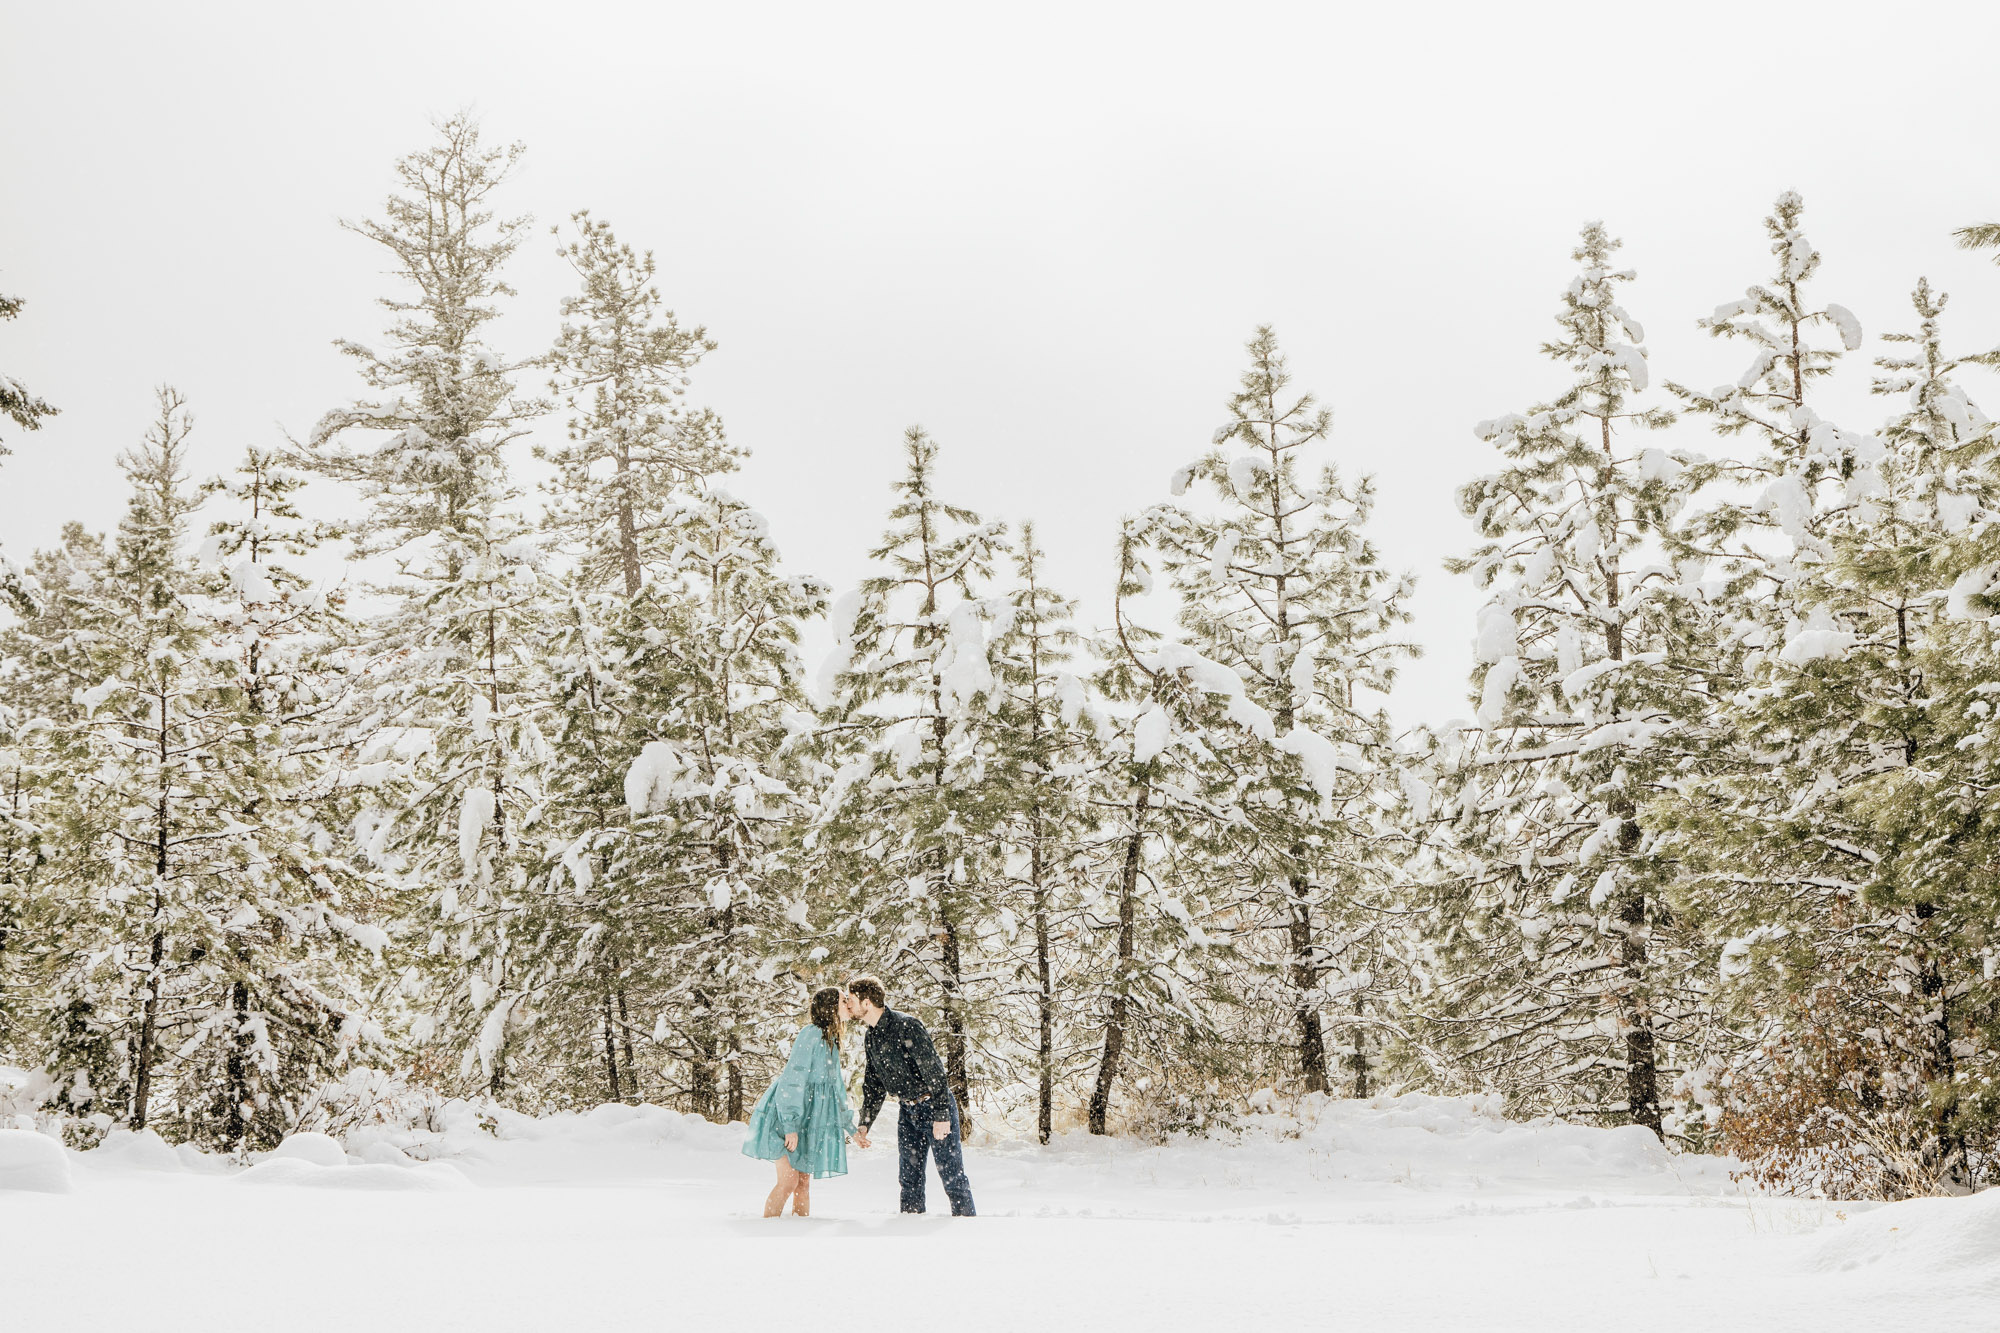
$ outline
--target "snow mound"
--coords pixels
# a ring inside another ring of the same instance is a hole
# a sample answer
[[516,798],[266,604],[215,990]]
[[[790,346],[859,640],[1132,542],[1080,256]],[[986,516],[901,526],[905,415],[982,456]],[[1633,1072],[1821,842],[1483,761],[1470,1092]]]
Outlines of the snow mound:
[[70,1169],[65,1149],[55,1140],[34,1131],[0,1128],[0,1191],[24,1191],[48,1193],[68,1193],[71,1188]]
[[1301,1114],[1299,1138],[1352,1178],[1371,1180],[1426,1180],[1459,1184],[1501,1183],[1536,1186],[1586,1186],[1681,1190],[1705,1186],[1716,1193],[1730,1189],[1729,1163],[1718,1158],[1675,1154],[1642,1126],[1596,1127],[1546,1119],[1524,1122],[1506,1119],[1497,1098],[1452,1098],[1407,1094],[1366,1100],[1323,1101]]
[[[1294,1113],[1248,1114],[1232,1128],[1201,1137],[1176,1138],[1162,1147],[1075,1132],[1058,1138],[1045,1151],[1059,1160],[1095,1164],[1116,1174],[1138,1170],[1164,1185],[1195,1190],[1224,1180],[1241,1189],[1265,1189],[1306,1177],[1345,1188],[1363,1184],[1433,1190],[1584,1191],[1679,1195],[1734,1193],[1728,1159],[1672,1152],[1642,1126],[1603,1128],[1546,1120],[1523,1122],[1506,1119],[1497,1098],[1458,1098],[1405,1094],[1354,1101],[1309,1096]],[[1005,1157],[1037,1151],[1030,1145],[993,1144],[985,1151]]]
[[288,1136],[271,1152],[270,1159],[294,1159],[325,1167],[347,1166],[347,1152],[340,1142],[328,1134],[313,1132],[300,1132]]
[[414,1163],[405,1167],[385,1164],[323,1165],[297,1156],[283,1157],[274,1155],[238,1174],[237,1183],[373,1191],[416,1191],[435,1192],[470,1189],[470,1181],[452,1165],[440,1163]]
[[562,1112],[538,1118],[501,1110],[495,1114],[494,1136],[499,1140],[561,1143],[582,1147],[685,1145],[690,1148],[734,1151],[740,1144],[744,1128],[740,1125],[716,1125],[698,1116],[648,1104],[604,1103],[585,1112]]
[[1976,1278],[2000,1288],[2000,1187],[1966,1197],[1914,1199],[1887,1205],[1853,1218],[1818,1241],[1807,1262],[1810,1268],[1824,1272],[1841,1272],[1878,1264],[1901,1273],[1926,1272],[1949,1274],[1962,1281]]
[[184,1171],[187,1165],[182,1153],[150,1128],[136,1131],[120,1127],[111,1129],[100,1144],[83,1154],[85,1162],[93,1166],[113,1166],[127,1170],[169,1172]]

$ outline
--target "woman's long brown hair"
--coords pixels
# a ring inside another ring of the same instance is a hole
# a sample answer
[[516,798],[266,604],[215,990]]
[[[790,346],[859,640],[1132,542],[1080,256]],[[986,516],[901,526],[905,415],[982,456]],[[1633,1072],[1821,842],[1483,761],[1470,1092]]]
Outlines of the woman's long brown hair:
[[812,998],[809,1012],[810,1020],[820,1028],[829,1045],[838,1059],[844,1035],[844,1023],[840,1016],[839,1004],[842,992],[836,987],[827,987],[816,991]]

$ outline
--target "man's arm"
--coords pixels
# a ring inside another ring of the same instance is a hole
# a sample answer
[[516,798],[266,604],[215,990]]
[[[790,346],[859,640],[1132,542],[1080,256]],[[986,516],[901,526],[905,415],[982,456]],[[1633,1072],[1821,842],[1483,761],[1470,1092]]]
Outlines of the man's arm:
[[867,1063],[862,1092],[862,1105],[858,1121],[861,1132],[865,1135],[882,1108],[886,1095],[886,1089],[871,1060]]

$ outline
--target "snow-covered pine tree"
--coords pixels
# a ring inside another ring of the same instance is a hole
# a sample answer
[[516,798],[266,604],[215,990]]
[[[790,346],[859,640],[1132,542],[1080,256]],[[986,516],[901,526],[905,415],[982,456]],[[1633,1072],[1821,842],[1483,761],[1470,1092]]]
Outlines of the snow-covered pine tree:
[[967,1125],[979,1006],[968,984],[985,978],[972,954],[992,918],[1004,881],[1004,867],[979,858],[1005,808],[1004,794],[985,781],[993,746],[990,710],[996,691],[986,624],[1005,604],[985,596],[994,559],[1005,547],[1004,529],[936,495],[937,446],[921,428],[911,427],[904,436],[905,468],[882,542],[870,555],[882,569],[836,602],[830,615],[838,646],[820,675],[825,707],[820,739],[831,766],[817,836],[821,875],[847,887],[847,900],[835,906],[841,933],[874,958],[897,995],[912,995],[942,1018],[941,1055]]
[[[509,1086],[509,1042],[535,1016],[528,999],[536,978],[517,935],[540,854],[552,749],[545,729],[553,703],[545,648],[553,635],[559,590],[544,553],[520,522],[486,502],[459,517],[462,528],[438,536],[425,563],[406,562],[395,602],[372,626],[376,641],[355,687],[359,754],[350,781],[365,786],[371,802],[354,823],[367,862],[399,886],[405,901],[401,918],[417,958],[406,967],[402,990],[423,1008],[410,1035],[440,1055],[458,1054],[457,1077],[497,1095]],[[429,1070],[449,1078],[449,1064]]]
[[[5,834],[7,859],[0,924],[8,934],[0,952],[0,1016],[2,1057],[27,1068],[62,1067],[83,1074],[57,1089],[54,1104],[59,1112],[99,1113],[97,1089],[117,1090],[116,1062],[106,1025],[95,1022],[91,997],[77,994],[58,1000],[48,989],[63,947],[65,853],[61,816],[67,787],[60,721],[69,712],[74,691],[97,682],[75,646],[92,632],[84,622],[92,599],[80,594],[105,584],[109,557],[104,539],[73,522],[64,525],[57,547],[36,552],[19,582],[25,593],[50,588],[78,593],[74,598],[23,595],[13,619],[0,630],[0,720],[8,730],[0,745],[7,786]],[[116,1110],[120,1100],[109,1095],[103,1104]]]
[[1330,1091],[1325,1010],[1376,983],[1349,954],[1375,924],[1366,899],[1385,871],[1388,836],[1378,816],[1395,791],[1388,723],[1380,703],[1400,657],[1415,650],[1395,636],[1412,582],[1383,568],[1364,530],[1374,498],[1371,478],[1345,482],[1330,462],[1311,472],[1304,456],[1328,437],[1332,416],[1308,394],[1286,397],[1290,376],[1274,333],[1264,325],[1248,344],[1250,361],[1211,452],[1175,476],[1176,494],[1197,478],[1209,485],[1213,509],[1169,508],[1156,513],[1152,535],[1179,600],[1188,649],[1239,683],[1228,713],[1255,740],[1217,748],[1233,779],[1232,805],[1239,813],[1225,860],[1238,869],[1247,891],[1238,947],[1269,963],[1268,1007],[1277,1017],[1261,1036],[1274,1048],[1289,1048],[1291,1071],[1306,1092]]
[[[682,405],[690,371],[713,346],[701,328],[682,329],[656,289],[654,259],[619,242],[609,226],[583,211],[572,218],[577,235],[559,251],[578,275],[579,287],[562,302],[563,324],[550,358],[553,390],[568,410],[567,443],[536,448],[557,470],[548,485],[547,526],[575,564],[569,575],[557,675],[556,765],[545,840],[571,860],[627,843],[624,776],[656,728],[632,711],[639,691],[624,653],[647,636],[660,636],[668,604],[681,595],[706,596],[679,576],[680,547],[708,477],[736,466],[716,414]],[[593,902],[592,912],[556,911],[542,934],[557,969],[545,984],[543,1004],[559,1011],[599,1010],[606,1083],[614,1099],[638,1095],[637,1041],[629,991],[636,982],[657,995],[686,989],[632,969],[668,967],[652,933],[661,919],[653,907],[641,905],[629,877],[596,877],[594,890],[568,887]],[[679,1052],[688,1071],[686,1099],[705,1115],[716,1110],[719,1063],[688,1045]],[[552,903],[565,899],[568,870],[557,866],[545,881]],[[731,1070],[729,1101],[741,1101],[740,1077]],[[595,974],[580,970],[577,959],[586,953],[598,961]],[[741,555],[728,542],[710,549]],[[633,919],[614,918],[621,905]],[[708,513],[727,530],[731,521]]]
[[1722,701],[1723,721],[1739,740],[1730,763],[1685,786],[1668,809],[1688,879],[1683,902],[1716,945],[1723,992],[1745,1044],[1708,1079],[1727,1144],[1773,1183],[1891,1196],[1969,1180],[1982,1156],[1967,1147],[1992,1133],[1990,988],[1981,954],[1992,945],[1995,895],[1963,867],[1970,848],[1983,842],[1982,694],[1999,690],[2000,666],[1983,625],[1950,623],[1955,548],[2000,518],[2000,481],[1992,470],[2000,435],[1953,378],[1965,359],[1946,355],[1939,327],[1945,299],[1920,282],[1913,295],[1918,331],[1888,335],[1874,392],[1908,402],[1879,439],[1845,440],[1842,493],[1818,499],[1784,586],[1797,611],[1785,640],[1746,657],[1742,685]]
[[47,859],[49,839],[47,791],[57,774],[50,740],[51,721],[37,710],[31,674],[19,633],[0,633],[0,1062],[32,1065],[30,1025],[38,996],[33,992],[29,952],[48,935],[34,923],[49,909],[48,895],[54,891]]
[[[1236,749],[1256,716],[1243,709],[1243,684],[1232,672],[1137,622],[1128,605],[1153,590],[1152,552],[1146,544],[1157,510],[1120,525],[1113,631],[1096,651],[1104,666],[1091,683],[1109,706],[1095,724],[1103,761],[1094,765],[1089,799],[1095,816],[1085,864],[1091,879],[1080,907],[1084,938],[1070,984],[1081,1029],[1100,1032],[1086,1111],[1089,1132],[1106,1135],[1120,1080],[1135,1091],[1133,1115],[1158,1127],[1199,1127],[1211,1112],[1218,1078],[1232,1084],[1243,1071],[1218,1038],[1219,1013],[1236,1005],[1232,981],[1209,955],[1230,953],[1221,937],[1240,920],[1238,874],[1216,852],[1232,819],[1233,774],[1217,753]],[[1090,696],[1073,694],[1064,705],[1080,714],[1092,708]]]
[[315,818],[293,787],[310,750],[289,744],[308,672],[306,652],[272,652],[256,685],[246,647],[280,630],[282,571],[238,565],[234,600],[203,593],[200,569],[179,550],[197,501],[184,482],[189,418],[179,394],[162,389],[159,419],[141,447],[120,460],[134,488],[130,508],[98,577],[45,582],[44,613],[20,626],[45,698],[76,682],[52,730],[63,779],[49,795],[57,819],[64,889],[45,958],[45,994],[67,998],[51,1023],[50,1072],[66,1083],[72,1109],[118,1106],[133,1129],[158,1120],[188,1137],[232,1148],[275,1142],[293,1121],[302,1094],[343,1064],[358,1041],[377,1039],[364,1009],[358,954],[379,949],[384,938],[343,899],[344,868],[307,840]]
[[[793,867],[792,844],[806,813],[795,741],[812,727],[797,646],[804,621],[824,613],[828,587],[812,577],[784,577],[763,516],[714,486],[668,516],[660,532],[672,556],[635,596],[610,645],[616,707],[626,720],[617,752],[627,759],[622,789],[629,818],[572,849],[570,878],[597,933],[578,954],[610,957],[652,1022],[651,1042],[687,1079],[674,1088],[697,1113],[735,1121],[747,1114],[746,1058],[764,1064],[763,1052],[779,1050],[798,1009],[796,977],[826,955],[809,941],[808,897]],[[603,873],[576,872],[593,855]]]
[[[1096,742],[1103,721],[1072,665],[1084,644],[1073,623],[1075,603],[1049,586],[1046,560],[1031,523],[1022,523],[1014,549],[1014,581],[994,637],[996,753],[987,778],[1007,792],[1007,810],[995,836],[1029,926],[1025,952],[1014,948],[1018,991],[1032,994],[1032,1055],[1022,1071],[1035,1090],[1037,1135],[1046,1144],[1052,1133],[1056,1092],[1074,1024],[1065,997],[1075,961],[1074,941],[1091,824],[1090,784],[1101,759]],[[1018,914],[1008,907],[994,947],[1004,950],[1015,936]]]
[[[394,314],[386,353],[353,343],[337,344],[359,364],[371,395],[323,416],[298,459],[308,469],[357,485],[370,508],[356,528],[355,555],[393,555],[398,577],[376,591],[386,609],[371,622],[369,653],[353,694],[352,733],[361,750],[353,781],[374,785],[375,803],[355,824],[369,862],[423,904],[401,914],[405,930],[429,933],[403,977],[403,992],[429,1010],[414,1021],[411,1036],[432,1050],[418,1061],[426,1076],[451,1077],[437,1056],[458,1052],[457,1076],[498,1092],[506,1086],[509,1037],[532,1019],[512,934],[535,855],[530,826],[542,815],[548,746],[538,723],[550,700],[542,663],[555,589],[543,551],[515,514],[504,449],[541,404],[514,399],[510,364],[481,340],[509,288],[500,271],[520,242],[525,219],[496,220],[489,201],[523,151],[482,149],[477,125],[462,113],[440,125],[438,142],[395,165],[405,193],[391,195],[382,219],[347,225],[389,251],[408,292],[381,299]],[[358,431],[375,437],[359,447],[349,442]]]
[[337,846],[357,807],[341,780],[348,739],[339,725],[354,627],[343,615],[340,592],[316,585],[286,561],[309,556],[337,534],[337,525],[303,516],[296,499],[307,480],[283,466],[278,451],[252,447],[235,472],[204,483],[203,495],[233,500],[237,512],[215,520],[197,562],[212,558],[221,569],[200,579],[205,598],[195,602],[210,625],[206,657],[232,665],[255,758],[256,788],[241,817],[260,826],[270,859],[245,866],[258,897],[234,918],[234,975],[229,982],[230,1044],[212,1054],[221,1140],[230,1146],[270,1146],[294,1125],[304,1096],[336,1071],[357,1040],[379,1048],[384,1037],[367,1001],[389,937],[375,918],[393,904]]
[[[21,951],[18,934],[31,911],[29,897],[41,863],[42,832],[37,812],[45,759],[47,729],[32,711],[24,694],[24,664],[11,652],[0,646],[0,1060],[17,1056],[16,1043],[21,1040],[25,989],[8,981]],[[32,431],[57,410],[28,391],[19,381],[0,373],[0,411],[21,430]],[[32,616],[37,608],[29,584],[0,548],[0,611]],[[0,321],[17,318],[24,302],[0,292]],[[12,452],[0,440],[0,460]]]
[[[379,299],[392,314],[386,352],[347,340],[335,345],[356,362],[372,394],[324,415],[314,428],[300,462],[314,472],[351,483],[370,504],[370,520],[355,529],[359,553],[396,552],[420,537],[465,531],[505,485],[503,449],[540,405],[514,400],[513,367],[483,341],[483,327],[500,313],[499,299],[515,294],[500,272],[521,242],[528,218],[495,219],[490,200],[525,151],[519,143],[503,149],[482,149],[477,122],[462,112],[439,124],[436,144],[398,160],[394,169],[404,193],[390,194],[382,218],[341,224],[394,255],[394,272],[412,290]],[[370,437],[358,448],[352,441],[357,431]]]
[[[1713,336],[1750,343],[1751,361],[1737,381],[1704,393],[1671,383],[1669,389],[1722,439],[1750,441],[1749,453],[1711,468],[1711,499],[1675,526],[1676,553],[1689,584],[1702,589],[1681,604],[1701,625],[1702,651],[1688,658],[1687,679],[1703,681],[1709,714],[1696,727],[1691,713],[1672,743],[1681,753],[1681,779],[1645,822],[1679,832],[1657,849],[1674,860],[1675,905],[1689,929],[1719,930],[1715,892],[1780,911],[1779,901],[1865,878],[1881,853],[1874,837],[1853,815],[1835,819],[1836,801],[1805,822],[1793,823],[1789,811],[1836,779],[1805,754],[1819,731],[1830,744],[1856,700],[1810,690],[1788,699],[1770,695],[1779,679],[1844,640],[1827,601],[1839,544],[1875,524],[1883,492],[1883,441],[1843,430],[1819,414],[1820,388],[1863,337],[1859,323],[1849,310],[1812,295],[1820,257],[1803,231],[1803,202],[1787,191],[1763,222],[1775,263],[1771,276],[1700,322]],[[1761,1034],[1707,1024],[1702,1053],[1689,1052],[1686,1090],[1717,1105],[1709,1084]],[[1829,817],[1803,848],[1784,845],[1788,835]],[[1714,973],[1704,966],[1695,974],[1706,987]],[[1732,885],[1724,891],[1712,875],[1718,871]],[[1804,763],[1787,767],[1787,749]]]
[[1700,463],[1639,442],[1672,415],[1639,403],[1650,382],[1642,329],[1620,304],[1619,289],[1635,275],[1613,266],[1619,243],[1597,222],[1584,227],[1546,355],[1569,371],[1570,382],[1548,403],[1479,424],[1476,432],[1502,452],[1503,469],[1466,484],[1458,498],[1484,539],[1472,556],[1447,563],[1492,592],[1477,618],[1477,725],[1461,736],[1445,812],[1464,860],[1444,877],[1436,930],[1444,942],[1444,987],[1433,1000],[1433,1037],[1473,1087],[1502,1091],[1521,1110],[1618,1117],[1663,1133],[1662,1083],[1674,1066],[1661,1044],[1675,1040],[1683,959],[1662,957],[1668,913],[1640,821],[1642,806],[1678,770],[1660,739],[1704,708],[1686,673],[1701,671],[1701,643],[1666,550],[1673,520],[1706,472]]
[[578,550],[580,583],[592,591],[621,584],[625,597],[637,595],[647,562],[660,558],[661,529],[682,495],[697,489],[702,480],[734,469],[737,457],[712,410],[687,410],[681,402],[693,367],[715,346],[703,328],[683,329],[655,286],[655,261],[618,241],[608,224],[583,212],[572,215],[577,237],[560,250],[579,278],[579,289],[562,302],[562,328],[548,362],[555,373],[552,385],[570,412],[567,443],[535,450],[558,469],[548,519],[549,532]]
[[[1880,441],[1844,432],[1819,415],[1811,387],[1833,373],[1840,357],[1861,347],[1862,327],[1846,306],[1819,304],[1807,292],[1821,259],[1802,230],[1804,204],[1796,193],[1782,193],[1764,224],[1777,265],[1770,281],[1749,286],[1741,299],[1723,304],[1699,324],[1715,337],[1750,343],[1753,357],[1737,381],[1704,393],[1670,382],[1667,388],[1724,440],[1745,435],[1755,443],[1754,457],[1735,460],[1721,475],[1731,486],[1721,497],[1681,525],[1680,537],[1692,555],[1719,569],[1728,582],[1722,597],[1727,648],[1749,652],[1775,650],[1804,618],[1791,591],[1802,564],[1829,554],[1821,529],[1828,513],[1859,502],[1879,484]],[[1774,556],[1765,538],[1781,538],[1790,551]]]

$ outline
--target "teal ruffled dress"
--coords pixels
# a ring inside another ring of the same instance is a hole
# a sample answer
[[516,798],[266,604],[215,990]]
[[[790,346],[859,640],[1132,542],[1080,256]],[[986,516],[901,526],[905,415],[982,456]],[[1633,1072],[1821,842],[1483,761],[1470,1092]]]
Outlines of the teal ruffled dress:
[[799,1134],[798,1148],[788,1154],[792,1168],[817,1178],[847,1173],[846,1138],[856,1125],[841,1074],[838,1058],[817,1025],[807,1024],[796,1036],[787,1065],[753,1107],[742,1152],[747,1156],[771,1162],[788,1155],[784,1140],[789,1133]]

